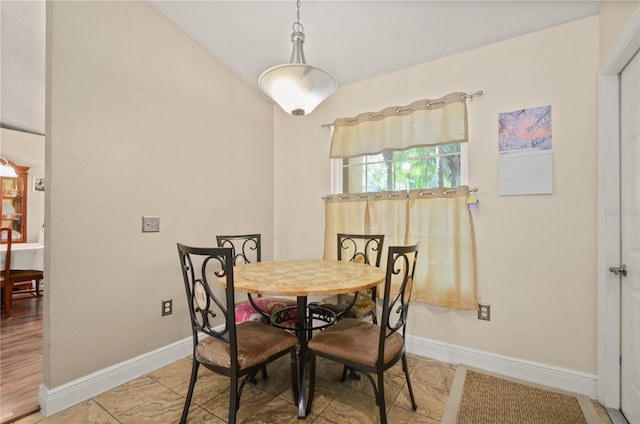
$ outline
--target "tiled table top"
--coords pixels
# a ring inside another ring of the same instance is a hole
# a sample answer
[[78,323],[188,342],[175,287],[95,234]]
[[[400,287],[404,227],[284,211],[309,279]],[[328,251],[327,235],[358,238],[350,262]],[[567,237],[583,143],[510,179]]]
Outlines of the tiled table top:
[[385,277],[384,270],[370,265],[333,260],[315,259],[311,260],[300,260],[270,261],[239,265],[234,268],[234,285],[237,290],[244,290],[249,292],[276,295],[292,295],[301,296],[334,294],[352,292],[375,286],[383,282]]

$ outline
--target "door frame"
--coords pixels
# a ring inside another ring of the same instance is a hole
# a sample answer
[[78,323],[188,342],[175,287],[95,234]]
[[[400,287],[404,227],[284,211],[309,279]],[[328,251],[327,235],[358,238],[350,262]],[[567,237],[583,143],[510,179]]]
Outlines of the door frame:
[[620,278],[609,272],[607,267],[620,265],[620,131],[620,74],[624,68],[640,49],[640,9],[636,9],[628,24],[616,41],[608,58],[602,62],[598,75],[598,216],[597,231],[598,235],[597,274],[597,400],[607,408],[620,409],[620,315],[621,311],[620,298],[621,291]]

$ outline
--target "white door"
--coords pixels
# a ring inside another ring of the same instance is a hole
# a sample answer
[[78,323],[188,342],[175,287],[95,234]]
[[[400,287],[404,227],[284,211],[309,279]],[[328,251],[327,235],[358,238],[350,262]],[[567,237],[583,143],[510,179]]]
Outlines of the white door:
[[627,274],[621,273],[621,410],[630,424],[640,424],[640,224],[640,62],[640,53],[638,53],[621,73],[621,178],[621,261],[626,267]]

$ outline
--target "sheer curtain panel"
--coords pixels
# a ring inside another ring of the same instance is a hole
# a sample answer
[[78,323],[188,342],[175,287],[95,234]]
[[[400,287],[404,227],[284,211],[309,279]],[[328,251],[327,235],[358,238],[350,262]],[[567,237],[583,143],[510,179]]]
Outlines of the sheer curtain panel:
[[417,265],[416,274],[417,283],[414,287],[413,295],[415,300],[425,303],[457,309],[476,310],[478,306],[477,293],[475,240],[471,214],[467,204],[468,190],[465,185],[454,189],[442,189],[423,191],[418,190],[409,192],[408,209],[408,235],[407,244],[420,243],[420,260]]
[[324,259],[337,259],[336,238],[338,233],[371,234],[367,232],[367,196],[351,195],[337,195],[327,197],[325,201],[325,226]]
[[[470,310],[477,310],[477,288],[475,242],[472,218],[467,205],[468,187],[462,186],[455,189],[443,189],[372,193],[346,196],[334,195],[326,198],[325,258],[335,258],[335,241],[337,232],[371,234],[384,234],[387,246],[419,243],[419,254],[421,258],[416,269],[412,300],[443,307]],[[386,261],[384,252],[381,264]]]

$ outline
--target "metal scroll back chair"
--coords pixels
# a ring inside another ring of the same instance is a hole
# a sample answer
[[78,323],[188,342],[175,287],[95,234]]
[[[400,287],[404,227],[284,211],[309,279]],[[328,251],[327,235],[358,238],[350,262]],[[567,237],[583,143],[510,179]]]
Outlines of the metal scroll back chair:
[[29,292],[39,296],[40,290],[40,282],[43,278],[43,271],[39,270],[21,270],[11,269],[12,239],[12,229],[4,226],[0,229],[0,240],[4,240],[5,236],[3,233],[7,232],[6,237],[7,242],[6,244],[5,265],[0,278],[0,287],[2,287],[3,302],[5,313],[5,317],[9,318],[11,316],[12,302],[12,298],[15,291],[14,289],[28,284],[31,287],[35,282],[35,289],[21,290],[22,293]]
[[[385,235],[369,235],[337,233],[337,259],[353,262],[369,264],[379,267],[383,248],[384,239]],[[376,301],[377,287],[371,289],[362,291],[349,295],[337,295],[323,300],[322,306],[327,308],[336,313],[338,319],[344,317],[361,319],[371,316],[374,324],[377,323],[376,306]]]
[[[272,313],[278,310],[296,305],[295,301],[280,298],[270,297],[263,297],[262,295],[252,296],[251,293],[246,293],[247,299],[236,304],[235,309],[235,318],[237,323],[248,321],[254,321],[269,325]],[[234,235],[220,235],[216,236],[216,240],[219,247],[228,247],[232,249],[233,265],[261,262],[261,234]],[[266,367],[261,370],[262,379],[268,378]],[[250,380],[255,383],[255,377]]]
[[246,235],[220,235],[216,236],[218,247],[228,247],[232,249],[233,257],[233,264],[237,265],[242,263],[261,262],[261,234],[248,234]]
[[[239,302],[236,306],[236,322],[242,322],[248,320],[257,321],[266,324],[270,323],[271,313],[279,309],[296,305],[295,301],[287,299],[271,297],[263,297],[262,295],[252,296],[251,293],[247,293],[247,301]],[[246,235],[222,235],[216,236],[218,247],[231,247],[233,255],[233,264],[236,265],[257,262],[261,262],[261,234],[248,234]]]
[[[233,261],[234,266],[239,264],[257,262],[261,262],[261,234],[249,234],[245,235],[217,235],[216,239],[218,247],[228,247],[232,249]],[[238,303],[235,308],[236,322],[243,322],[249,320],[256,321],[268,324],[269,316],[265,314],[260,314],[260,308],[254,308],[252,305],[253,296],[247,292],[248,301]]]
[[[310,412],[315,386],[315,365],[317,355],[345,365],[345,371],[342,375],[341,382],[345,379],[347,367],[354,369],[367,376],[373,386],[380,416],[380,423],[386,424],[386,410],[384,380],[385,371],[401,360],[411,400],[413,411],[417,409],[408,371],[405,349],[405,335],[410,297],[413,283],[418,250],[418,246],[389,246],[380,325],[352,318],[344,318],[317,335],[309,342],[308,347],[311,359],[310,368],[310,387],[308,412]],[[377,375],[377,386],[372,375]]]
[[[297,399],[297,389],[296,352],[297,338],[286,331],[251,321],[236,324],[234,316],[235,299],[233,271],[233,254],[231,248],[202,248],[190,247],[177,243],[178,251],[192,326],[193,344],[193,358],[190,382],[180,423],[186,423],[200,364],[212,371],[230,377],[229,423],[235,424],[243,388],[248,380],[267,364],[288,353],[291,355],[291,380],[294,400]],[[219,299],[214,292],[224,291],[226,299]],[[220,284],[227,285],[223,290]]]

